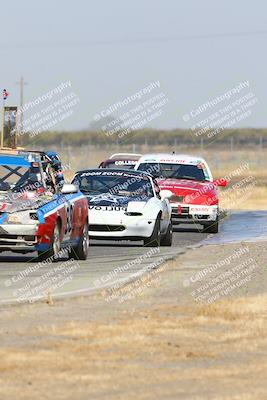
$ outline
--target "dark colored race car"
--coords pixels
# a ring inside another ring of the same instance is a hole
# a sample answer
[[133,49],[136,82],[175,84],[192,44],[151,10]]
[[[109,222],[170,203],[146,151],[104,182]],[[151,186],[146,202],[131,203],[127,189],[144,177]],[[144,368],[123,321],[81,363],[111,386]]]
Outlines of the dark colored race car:
[[134,169],[134,168],[137,163],[137,162],[141,156],[141,154],[121,153],[116,153],[118,154],[114,154],[111,156],[106,160],[101,162],[99,166],[99,168],[107,168],[112,169],[116,168],[121,169]]
[[22,253],[37,251],[40,258],[54,257],[64,248],[68,247],[71,257],[77,259],[86,259],[88,251],[88,207],[87,200],[75,185],[65,184],[60,160],[56,152],[35,152],[15,150],[0,150],[0,252],[7,251]]

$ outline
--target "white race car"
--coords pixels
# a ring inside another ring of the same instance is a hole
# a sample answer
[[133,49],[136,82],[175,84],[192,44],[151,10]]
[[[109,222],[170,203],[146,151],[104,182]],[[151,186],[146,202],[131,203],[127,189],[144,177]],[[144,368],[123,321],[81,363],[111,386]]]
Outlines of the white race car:
[[151,175],[138,171],[131,171],[115,169],[91,169],[77,172],[74,176],[73,183],[78,185],[83,194],[87,196],[89,207],[89,237],[96,239],[127,240],[143,240],[145,246],[153,247],[161,245],[164,246],[171,246],[172,240],[171,208],[169,202],[160,191],[159,187]]

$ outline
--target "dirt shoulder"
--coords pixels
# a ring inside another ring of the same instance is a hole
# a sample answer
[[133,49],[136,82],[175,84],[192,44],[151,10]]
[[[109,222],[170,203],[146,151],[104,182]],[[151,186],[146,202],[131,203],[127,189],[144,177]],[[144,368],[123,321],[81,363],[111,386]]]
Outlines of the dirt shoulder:
[[6,307],[1,309],[0,386],[0,398],[4,400],[13,398],[17,400],[38,398],[45,399],[175,399],[262,399],[267,397],[267,295],[265,273],[267,254],[266,243],[257,243],[199,247],[191,250],[148,274],[138,281],[123,288],[112,288],[94,297],[83,297],[39,304]]

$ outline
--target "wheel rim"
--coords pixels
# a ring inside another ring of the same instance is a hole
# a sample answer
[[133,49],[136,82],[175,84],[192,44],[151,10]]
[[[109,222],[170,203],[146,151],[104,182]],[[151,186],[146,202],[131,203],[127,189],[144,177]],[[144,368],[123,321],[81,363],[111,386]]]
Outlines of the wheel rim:
[[84,227],[83,238],[83,243],[82,241],[83,249],[84,253],[87,253],[89,245],[88,228],[87,222]]
[[53,248],[54,255],[57,255],[59,253],[60,249],[60,234],[59,229],[57,224],[54,230],[53,247]]

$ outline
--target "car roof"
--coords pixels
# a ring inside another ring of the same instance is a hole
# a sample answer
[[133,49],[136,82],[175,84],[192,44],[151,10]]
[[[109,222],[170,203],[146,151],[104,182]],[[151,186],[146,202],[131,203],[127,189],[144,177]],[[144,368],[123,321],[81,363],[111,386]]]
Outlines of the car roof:
[[172,163],[191,164],[196,165],[202,162],[207,162],[201,157],[184,154],[180,154],[158,153],[152,153],[150,154],[146,154],[141,157],[138,162],[138,164],[149,162],[153,163]]
[[0,163],[1,165],[5,165],[25,167],[30,167],[31,165],[31,161],[35,161],[34,160],[30,160],[26,157],[21,155],[1,154],[0,157]]
[[127,153],[116,153],[112,155],[107,159],[110,160],[114,160],[112,159],[121,160],[138,160],[142,155],[143,154]]
[[0,163],[3,165],[10,165],[27,166],[31,166],[32,161],[33,162],[37,162],[41,161],[40,154],[37,152],[33,152],[21,150],[11,149],[10,151],[7,149],[1,149],[0,152]]
[[117,161],[129,161],[136,162],[137,164],[138,159],[125,158],[121,158],[117,157],[119,158],[115,157],[117,158],[110,158],[105,160],[101,162],[101,164],[106,163],[113,163]]
[[147,176],[153,178],[153,177],[151,174],[144,171],[134,170],[128,170],[116,168],[110,169],[96,168],[94,168],[90,169],[80,170],[74,173],[77,174],[89,172],[100,172],[100,171],[104,173],[105,170],[105,173],[119,173],[135,175]]

